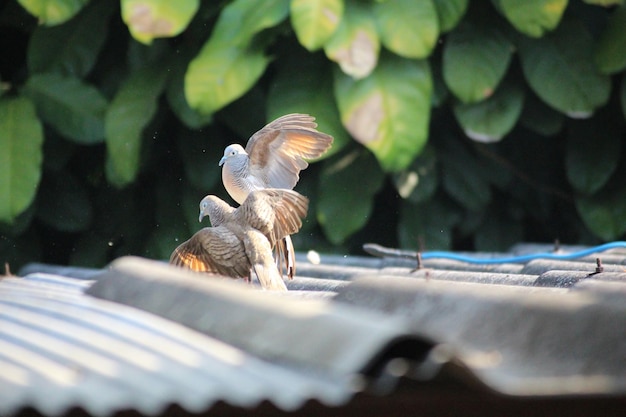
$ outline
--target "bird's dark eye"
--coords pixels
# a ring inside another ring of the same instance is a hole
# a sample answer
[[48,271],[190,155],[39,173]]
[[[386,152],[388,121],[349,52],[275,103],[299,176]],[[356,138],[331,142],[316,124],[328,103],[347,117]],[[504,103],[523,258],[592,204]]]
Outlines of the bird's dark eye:
[[236,151],[232,150],[234,151],[231,151],[230,155],[232,156],[236,155]]

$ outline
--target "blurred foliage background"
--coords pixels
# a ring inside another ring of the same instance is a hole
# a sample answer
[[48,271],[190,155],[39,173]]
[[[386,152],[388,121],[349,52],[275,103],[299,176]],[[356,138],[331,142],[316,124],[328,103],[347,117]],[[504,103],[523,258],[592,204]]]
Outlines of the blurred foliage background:
[[311,208],[303,231],[293,239],[298,250],[361,254],[362,242],[423,249],[502,250],[519,241],[591,243],[622,238],[626,231],[626,159],[624,149],[626,106],[626,9],[620,0],[498,0],[470,2],[466,0],[313,0],[215,1],[183,0],[0,0],[0,259],[15,268],[30,260],[100,267],[119,255],[133,254],[162,259],[201,226],[197,221],[198,201],[211,192],[231,201],[222,187],[218,162],[226,144],[243,143],[269,120],[293,111],[315,115],[321,130],[335,136],[334,147],[324,160],[303,171],[297,190],[311,198]]

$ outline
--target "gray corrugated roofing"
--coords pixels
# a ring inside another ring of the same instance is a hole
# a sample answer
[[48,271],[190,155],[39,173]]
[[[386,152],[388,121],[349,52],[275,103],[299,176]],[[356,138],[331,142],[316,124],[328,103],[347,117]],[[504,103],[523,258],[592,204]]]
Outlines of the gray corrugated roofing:
[[[0,397],[0,415],[10,415],[31,406],[45,415],[56,415],[78,406],[100,417],[124,409],[154,416],[172,403],[189,412],[206,411],[219,401],[246,408],[267,400],[283,410],[296,410],[312,398],[333,407],[346,402],[369,381],[374,387],[402,376],[423,381],[444,374],[468,384],[513,396],[607,396],[626,399],[626,274],[618,266],[626,256],[619,250],[587,257],[575,270],[565,271],[557,261],[540,274],[524,273],[527,265],[479,266],[444,260],[426,260],[418,272],[412,259],[321,256],[321,265],[310,265],[299,256],[298,278],[288,283],[290,293],[278,295],[229,280],[209,279],[159,263],[133,258],[120,259],[103,271],[30,265],[21,272],[31,272],[24,278],[0,279]],[[595,257],[601,256],[605,272],[595,273]],[[49,273],[77,276],[77,280]]]

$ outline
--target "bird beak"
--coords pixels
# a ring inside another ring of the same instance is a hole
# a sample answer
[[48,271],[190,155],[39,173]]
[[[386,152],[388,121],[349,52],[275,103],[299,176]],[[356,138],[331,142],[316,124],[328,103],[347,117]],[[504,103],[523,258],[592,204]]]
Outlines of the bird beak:
[[225,162],[227,158],[227,156],[223,156],[220,160],[218,164],[218,166],[222,166]]
[[204,211],[201,210],[199,214],[199,222],[203,222],[202,221],[205,216],[205,215]]

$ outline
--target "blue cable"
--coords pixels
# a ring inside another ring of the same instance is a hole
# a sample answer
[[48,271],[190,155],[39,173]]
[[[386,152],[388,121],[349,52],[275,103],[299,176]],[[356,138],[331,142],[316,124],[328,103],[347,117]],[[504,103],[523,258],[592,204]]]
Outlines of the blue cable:
[[523,255],[510,257],[496,258],[477,258],[469,256],[461,255],[450,252],[440,251],[423,252],[421,255],[421,260],[432,259],[446,259],[475,264],[490,264],[513,263],[524,263],[536,259],[569,260],[579,258],[595,253],[617,248],[626,248],[626,241],[615,241],[600,245],[583,250],[566,254],[548,253],[540,253]]

